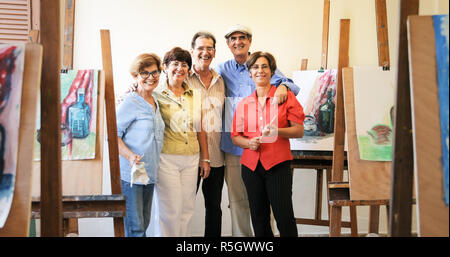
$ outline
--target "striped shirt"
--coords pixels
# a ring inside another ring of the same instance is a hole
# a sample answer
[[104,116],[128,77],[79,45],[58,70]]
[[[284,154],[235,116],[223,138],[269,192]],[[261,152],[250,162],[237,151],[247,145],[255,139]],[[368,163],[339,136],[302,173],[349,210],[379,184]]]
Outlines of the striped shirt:
[[207,132],[207,136],[209,157],[211,161],[211,167],[220,167],[224,165],[224,155],[220,148],[221,141],[222,121],[222,117],[225,98],[225,87],[223,79],[218,73],[211,69],[213,77],[209,88],[206,87],[201,80],[199,75],[192,68],[191,72],[186,81],[190,88],[201,92],[202,102],[202,119],[203,129]]

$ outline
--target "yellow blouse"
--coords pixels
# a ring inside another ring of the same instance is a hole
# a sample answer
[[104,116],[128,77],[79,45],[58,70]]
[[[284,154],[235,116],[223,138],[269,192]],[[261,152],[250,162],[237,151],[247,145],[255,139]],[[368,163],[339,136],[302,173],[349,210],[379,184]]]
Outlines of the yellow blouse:
[[162,153],[178,155],[191,155],[198,154],[200,151],[199,143],[197,137],[197,132],[201,132],[201,94],[195,90],[189,88],[187,84],[183,83],[184,91],[180,97],[177,97],[169,88],[167,84],[167,80],[164,78],[155,90],[157,100],[159,104],[161,114],[165,124],[163,149],[162,147]]

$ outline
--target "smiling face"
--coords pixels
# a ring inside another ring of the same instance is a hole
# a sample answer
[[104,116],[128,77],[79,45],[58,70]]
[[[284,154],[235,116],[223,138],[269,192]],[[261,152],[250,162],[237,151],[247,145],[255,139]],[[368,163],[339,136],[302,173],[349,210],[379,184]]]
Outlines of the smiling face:
[[135,80],[138,85],[138,90],[151,91],[153,91],[157,86],[159,82],[160,73],[156,64],[153,64],[153,65],[143,68],[135,78]]
[[270,82],[272,74],[269,64],[269,61],[265,58],[267,57],[259,57],[256,61],[250,68],[250,77],[254,80],[255,84],[255,85],[260,87],[269,85],[270,87]]
[[170,85],[181,85],[188,75],[189,70],[189,66],[186,62],[182,61],[174,60],[175,61],[171,61],[168,65],[164,65],[164,69],[167,75],[169,82]]
[[235,57],[248,55],[249,50],[251,45],[251,36],[249,39],[248,35],[241,32],[235,32],[229,36],[227,40],[227,44],[232,53]]
[[212,61],[215,56],[214,41],[210,38],[200,37],[195,40],[195,44],[194,49],[191,49],[191,53],[194,63],[194,65],[200,68],[209,68],[210,65]]

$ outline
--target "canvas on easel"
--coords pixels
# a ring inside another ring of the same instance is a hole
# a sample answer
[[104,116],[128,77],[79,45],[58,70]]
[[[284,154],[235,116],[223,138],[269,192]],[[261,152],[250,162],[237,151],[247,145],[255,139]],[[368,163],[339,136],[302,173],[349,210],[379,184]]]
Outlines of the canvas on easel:
[[336,89],[336,80],[337,70],[334,69],[320,71],[316,70],[297,71],[293,72],[293,80],[295,84],[302,86],[297,98],[302,106],[305,114],[304,129],[304,135],[302,138],[290,139],[291,146],[291,150],[304,150],[333,151],[334,135],[334,116]]
[[393,123],[394,98],[395,90],[395,74],[393,70],[383,70],[382,67],[353,67],[354,77],[354,102],[356,125],[359,152],[361,160],[376,161],[392,161]]
[[[61,146],[61,150],[62,160],[74,160],[95,159],[96,131],[97,99],[98,83],[98,70],[69,70],[61,73],[61,135],[62,139]],[[35,151],[35,160],[40,160],[40,126],[41,122],[40,115],[40,109],[38,109],[36,140]]]
[[42,46],[38,44],[25,44],[25,51],[24,67],[20,110],[20,118],[19,135],[17,143],[18,148],[17,153],[17,162],[14,187],[14,195],[8,217],[4,226],[0,230],[0,236],[28,236],[29,232],[30,217],[31,211],[31,188],[32,172],[31,172],[33,152],[33,132],[35,128],[37,97],[37,92],[39,91],[42,61]]
[[22,84],[24,68],[25,44],[12,45],[6,44],[0,44],[0,228],[3,227],[7,219],[13,199],[15,184],[16,171],[18,154],[18,144],[21,107]]
[[[436,33],[441,36],[440,31],[435,31],[433,16],[409,16],[408,21],[408,43],[409,47],[411,100],[412,133],[414,153],[414,173],[415,191],[417,198],[418,236],[449,236],[449,208],[446,204],[445,186],[449,179],[445,177],[444,165],[446,156],[443,155],[443,147],[448,147],[448,138],[443,142],[441,135],[441,122],[439,102],[440,102],[439,74],[441,70],[436,59],[438,52],[437,42],[445,42],[447,50],[446,59],[447,65],[446,74],[447,84],[441,86],[446,87],[448,96],[448,15],[446,20],[447,30],[446,40],[436,39]],[[448,128],[448,103],[445,107],[447,111],[447,125],[442,129]]]

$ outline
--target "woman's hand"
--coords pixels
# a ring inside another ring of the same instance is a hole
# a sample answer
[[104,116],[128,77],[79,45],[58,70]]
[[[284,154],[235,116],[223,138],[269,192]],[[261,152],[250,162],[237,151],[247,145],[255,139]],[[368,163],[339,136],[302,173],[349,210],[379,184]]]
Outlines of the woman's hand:
[[274,125],[274,124],[270,124],[264,128],[262,132],[262,136],[267,137],[273,136],[277,136],[278,134],[278,130],[277,126]]
[[129,155],[129,157],[127,158],[130,164],[130,166],[133,166],[134,164],[138,164],[142,158],[143,156],[142,154],[142,156],[132,153],[134,154]]
[[209,176],[210,172],[210,163],[206,161],[203,161],[202,159],[200,166],[200,176],[204,179],[205,179]]
[[255,137],[250,139],[249,138],[248,144],[248,148],[254,151],[256,151],[259,147],[260,143],[260,139],[262,138],[258,137]]

